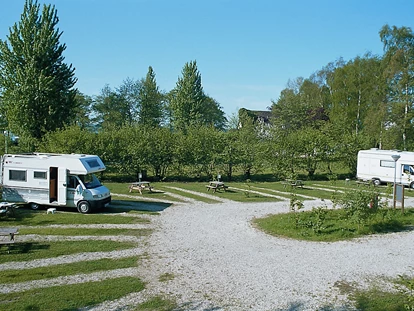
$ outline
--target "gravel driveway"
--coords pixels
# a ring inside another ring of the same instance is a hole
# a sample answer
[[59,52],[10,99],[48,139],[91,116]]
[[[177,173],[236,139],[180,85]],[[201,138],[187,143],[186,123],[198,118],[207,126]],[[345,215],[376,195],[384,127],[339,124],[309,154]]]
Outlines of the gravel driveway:
[[[150,237],[148,247],[149,257],[138,273],[148,283],[146,291],[149,295],[166,294],[176,298],[182,310],[316,310],[323,307],[327,310],[352,310],[340,294],[337,286],[356,282],[360,286],[389,277],[395,277],[399,274],[412,273],[414,262],[414,231],[408,232],[373,236],[345,242],[325,243],[308,242],[272,237],[254,228],[251,223],[252,218],[288,211],[288,202],[270,203],[232,203],[218,204],[195,204],[175,205],[165,210],[153,220],[156,232]],[[322,206],[322,201],[305,201],[305,207]],[[172,280],[160,282],[159,277],[168,273]]]

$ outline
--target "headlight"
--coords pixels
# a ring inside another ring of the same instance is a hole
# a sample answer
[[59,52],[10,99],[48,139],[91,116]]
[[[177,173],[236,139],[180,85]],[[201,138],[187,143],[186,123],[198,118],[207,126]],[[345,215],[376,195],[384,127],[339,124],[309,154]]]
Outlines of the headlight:
[[93,198],[98,199],[98,198],[102,198],[103,196],[103,194],[96,194],[98,195],[93,195]]

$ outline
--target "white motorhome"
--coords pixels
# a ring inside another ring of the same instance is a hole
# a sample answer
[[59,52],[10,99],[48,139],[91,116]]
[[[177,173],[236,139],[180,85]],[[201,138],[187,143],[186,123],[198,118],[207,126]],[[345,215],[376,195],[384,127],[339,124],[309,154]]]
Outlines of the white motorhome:
[[64,206],[77,208],[79,212],[84,213],[107,206],[111,201],[110,191],[104,186],[99,181],[94,174],[105,170],[105,166],[99,157],[95,155],[73,154],[64,154],[35,153],[31,154],[6,154],[2,157],[1,164],[1,181],[3,188],[3,193],[2,197],[4,201],[19,202],[28,202],[33,209],[37,209],[41,206]]
[[[396,182],[407,186],[414,189],[414,152],[391,150],[382,150],[374,148],[372,149],[359,151],[357,165],[357,179],[368,181],[372,181],[375,185],[379,185],[382,183],[393,183],[395,178]],[[393,157],[394,156],[400,156],[398,157]]]

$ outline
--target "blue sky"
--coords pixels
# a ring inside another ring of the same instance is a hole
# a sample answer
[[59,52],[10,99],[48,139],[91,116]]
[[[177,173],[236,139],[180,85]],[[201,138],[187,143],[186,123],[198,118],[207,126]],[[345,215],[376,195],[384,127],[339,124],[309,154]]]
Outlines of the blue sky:
[[[78,79],[77,88],[86,95],[98,95],[106,84],[113,88],[119,87],[126,78],[139,79],[145,77],[149,65],[153,67],[160,90],[170,91],[174,87],[185,63],[196,59],[205,93],[217,100],[227,115],[232,115],[242,108],[265,111],[271,104],[271,100],[277,100],[290,78],[307,77],[329,63],[343,57],[346,61],[369,52],[382,56],[383,49],[378,33],[383,24],[414,27],[414,1],[410,0],[285,0],[94,0],[38,0],[42,3],[55,5],[60,19],[59,27],[63,32],[61,42],[66,44],[65,61],[74,65]],[[0,0],[0,39],[5,40],[11,26],[20,19],[25,0]]]

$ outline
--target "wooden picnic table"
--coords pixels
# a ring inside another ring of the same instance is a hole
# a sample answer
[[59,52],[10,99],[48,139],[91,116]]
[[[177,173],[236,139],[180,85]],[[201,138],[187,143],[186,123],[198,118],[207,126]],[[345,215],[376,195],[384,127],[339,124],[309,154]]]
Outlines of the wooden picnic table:
[[357,180],[356,182],[357,186],[363,185],[366,186],[372,186],[370,185],[376,186],[375,183],[374,183],[370,180]]
[[135,182],[130,185],[129,188],[129,192],[132,192],[132,190],[138,190],[140,194],[142,194],[142,190],[150,190],[148,191],[152,192],[153,188],[150,184],[150,182],[148,181],[138,181],[140,182]]
[[15,234],[16,236],[19,232],[18,233],[18,228],[6,228],[2,227],[4,228],[0,228],[0,246],[3,245],[7,245],[8,247],[8,253],[10,253],[10,246],[15,243]]
[[215,191],[223,189],[225,192],[228,188],[229,187],[225,185],[224,182],[216,181],[210,181],[208,186],[207,184],[206,187],[208,192],[210,189],[213,190],[214,193]]
[[287,185],[288,187],[288,185],[292,187],[299,187],[303,188],[304,184],[305,183],[301,180],[290,179],[287,179],[281,183],[284,185],[285,189]]

